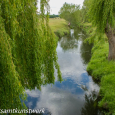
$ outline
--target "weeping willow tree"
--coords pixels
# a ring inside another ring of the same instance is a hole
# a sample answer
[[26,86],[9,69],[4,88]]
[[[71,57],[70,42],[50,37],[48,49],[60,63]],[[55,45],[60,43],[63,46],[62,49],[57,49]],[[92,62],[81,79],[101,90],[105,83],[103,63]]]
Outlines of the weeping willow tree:
[[[0,1],[0,92],[1,96],[0,101],[0,108],[3,109],[10,109],[19,108],[17,109],[25,108],[25,104],[21,104],[26,97],[25,90],[25,88],[29,88],[31,89],[35,88],[35,86],[39,89],[42,84],[44,85],[47,83],[54,83],[54,70],[55,72],[54,66],[57,70],[58,76],[58,80],[60,81],[62,80],[60,71],[59,66],[57,62],[56,45],[56,41],[52,32],[48,24],[48,13],[49,15],[48,8],[49,10],[48,2],[45,0],[41,0],[40,3],[40,13],[38,16],[37,11],[37,0],[4,0]],[[47,11],[47,16],[45,13],[45,8]]]
[[100,33],[105,33],[107,35],[109,44],[109,52],[108,59],[111,60],[115,60],[115,0],[90,0],[91,2],[89,12],[90,18],[92,22],[94,25],[95,26],[97,27],[97,31]]

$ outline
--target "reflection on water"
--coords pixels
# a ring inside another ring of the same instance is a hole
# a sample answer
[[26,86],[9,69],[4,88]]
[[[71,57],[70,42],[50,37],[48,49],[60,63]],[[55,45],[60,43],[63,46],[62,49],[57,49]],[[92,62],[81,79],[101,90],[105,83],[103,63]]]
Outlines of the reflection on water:
[[[43,115],[90,115],[87,111],[91,111],[92,101],[88,95],[94,91],[98,93],[99,89],[99,86],[93,82],[92,77],[87,74],[86,69],[86,65],[89,60],[90,60],[91,54],[91,45],[86,44],[82,43],[86,36],[81,30],[77,28],[76,30],[71,30],[71,31],[70,35],[62,37],[59,41],[58,44],[57,48],[58,62],[60,66],[60,69],[62,74],[63,80],[61,83],[55,79],[55,83],[53,84],[46,84],[44,87],[42,84],[41,89],[41,91],[36,88],[32,90],[27,89],[26,92],[28,96],[27,99],[28,101],[25,102],[28,108],[35,109],[45,108],[45,112]],[[97,112],[98,111],[96,107],[95,110],[96,108],[95,115],[98,115]],[[55,71],[55,78],[57,78],[57,75]],[[92,110],[93,112],[95,111],[93,110]],[[49,78],[50,80],[50,75]],[[87,113],[89,114],[84,114]]]
[[85,102],[84,106],[81,111],[81,115],[102,115],[102,113],[100,112],[98,108],[98,104],[96,100],[97,96],[98,96],[98,92],[94,91],[90,92],[90,94],[85,94]]
[[[78,47],[78,40],[74,38],[74,30],[71,30],[70,35],[68,35],[61,38],[60,41],[58,44],[61,45],[60,48],[62,48],[63,49],[63,51],[66,51],[70,49],[73,49]],[[59,47],[59,46],[58,47]]]

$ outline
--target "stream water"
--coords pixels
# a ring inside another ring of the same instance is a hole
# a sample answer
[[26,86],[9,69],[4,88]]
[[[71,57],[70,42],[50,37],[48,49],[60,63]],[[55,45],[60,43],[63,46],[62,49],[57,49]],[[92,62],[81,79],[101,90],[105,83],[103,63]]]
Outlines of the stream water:
[[48,84],[44,86],[41,86],[41,91],[36,88],[32,90],[26,89],[27,96],[28,94],[27,100],[25,103],[29,109],[44,109],[44,113],[40,114],[41,115],[98,115],[99,113],[99,109],[98,111],[96,104],[97,106],[96,101],[95,101],[99,91],[99,86],[94,82],[93,81],[91,76],[89,76],[86,70],[87,64],[89,61],[91,57],[91,48],[93,46],[82,42],[86,37],[85,33],[81,30],[78,28],[74,30],[70,30],[70,35],[65,36],[61,38],[58,42],[57,49],[58,61],[62,75],[63,81],[60,83],[57,79],[57,75],[55,71],[55,83],[53,84]]

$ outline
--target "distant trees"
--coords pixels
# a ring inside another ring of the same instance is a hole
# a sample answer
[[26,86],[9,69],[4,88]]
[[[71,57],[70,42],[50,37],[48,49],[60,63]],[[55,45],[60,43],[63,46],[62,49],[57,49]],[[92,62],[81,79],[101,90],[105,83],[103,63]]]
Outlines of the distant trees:
[[54,15],[49,15],[49,18],[55,18],[60,16],[58,15],[52,14]]
[[89,22],[89,17],[88,13],[90,5],[91,0],[84,0],[83,5],[81,11],[82,18],[82,22]]
[[65,19],[66,20],[71,23],[71,26],[77,26],[75,25],[79,26],[81,21],[79,20],[81,20],[80,11],[80,6],[78,5],[73,4],[69,4],[65,2],[61,8],[59,12],[60,17]]
[[79,5],[71,4],[69,4],[65,2],[64,4],[61,8],[59,12],[61,18],[63,18],[72,24],[70,25],[72,26],[78,26],[82,23],[80,22],[91,22],[97,29],[98,34],[101,35],[103,33],[105,33],[108,39],[109,45],[109,51],[108,60],[115,60],[115,0],[84,0],[84,3],[82,8],[81,10]]

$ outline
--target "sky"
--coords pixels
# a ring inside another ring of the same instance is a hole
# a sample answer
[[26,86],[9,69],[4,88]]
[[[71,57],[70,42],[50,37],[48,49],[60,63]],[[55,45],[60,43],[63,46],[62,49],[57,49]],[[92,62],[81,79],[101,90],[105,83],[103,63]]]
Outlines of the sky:
[[85,0],[51,0],[49,1],[50,9],[50,14],[58,14],[58,13],[60,9],[63,5],[65,2],[70,3],[76,4],[81,6],[82,8],[83,2]]

